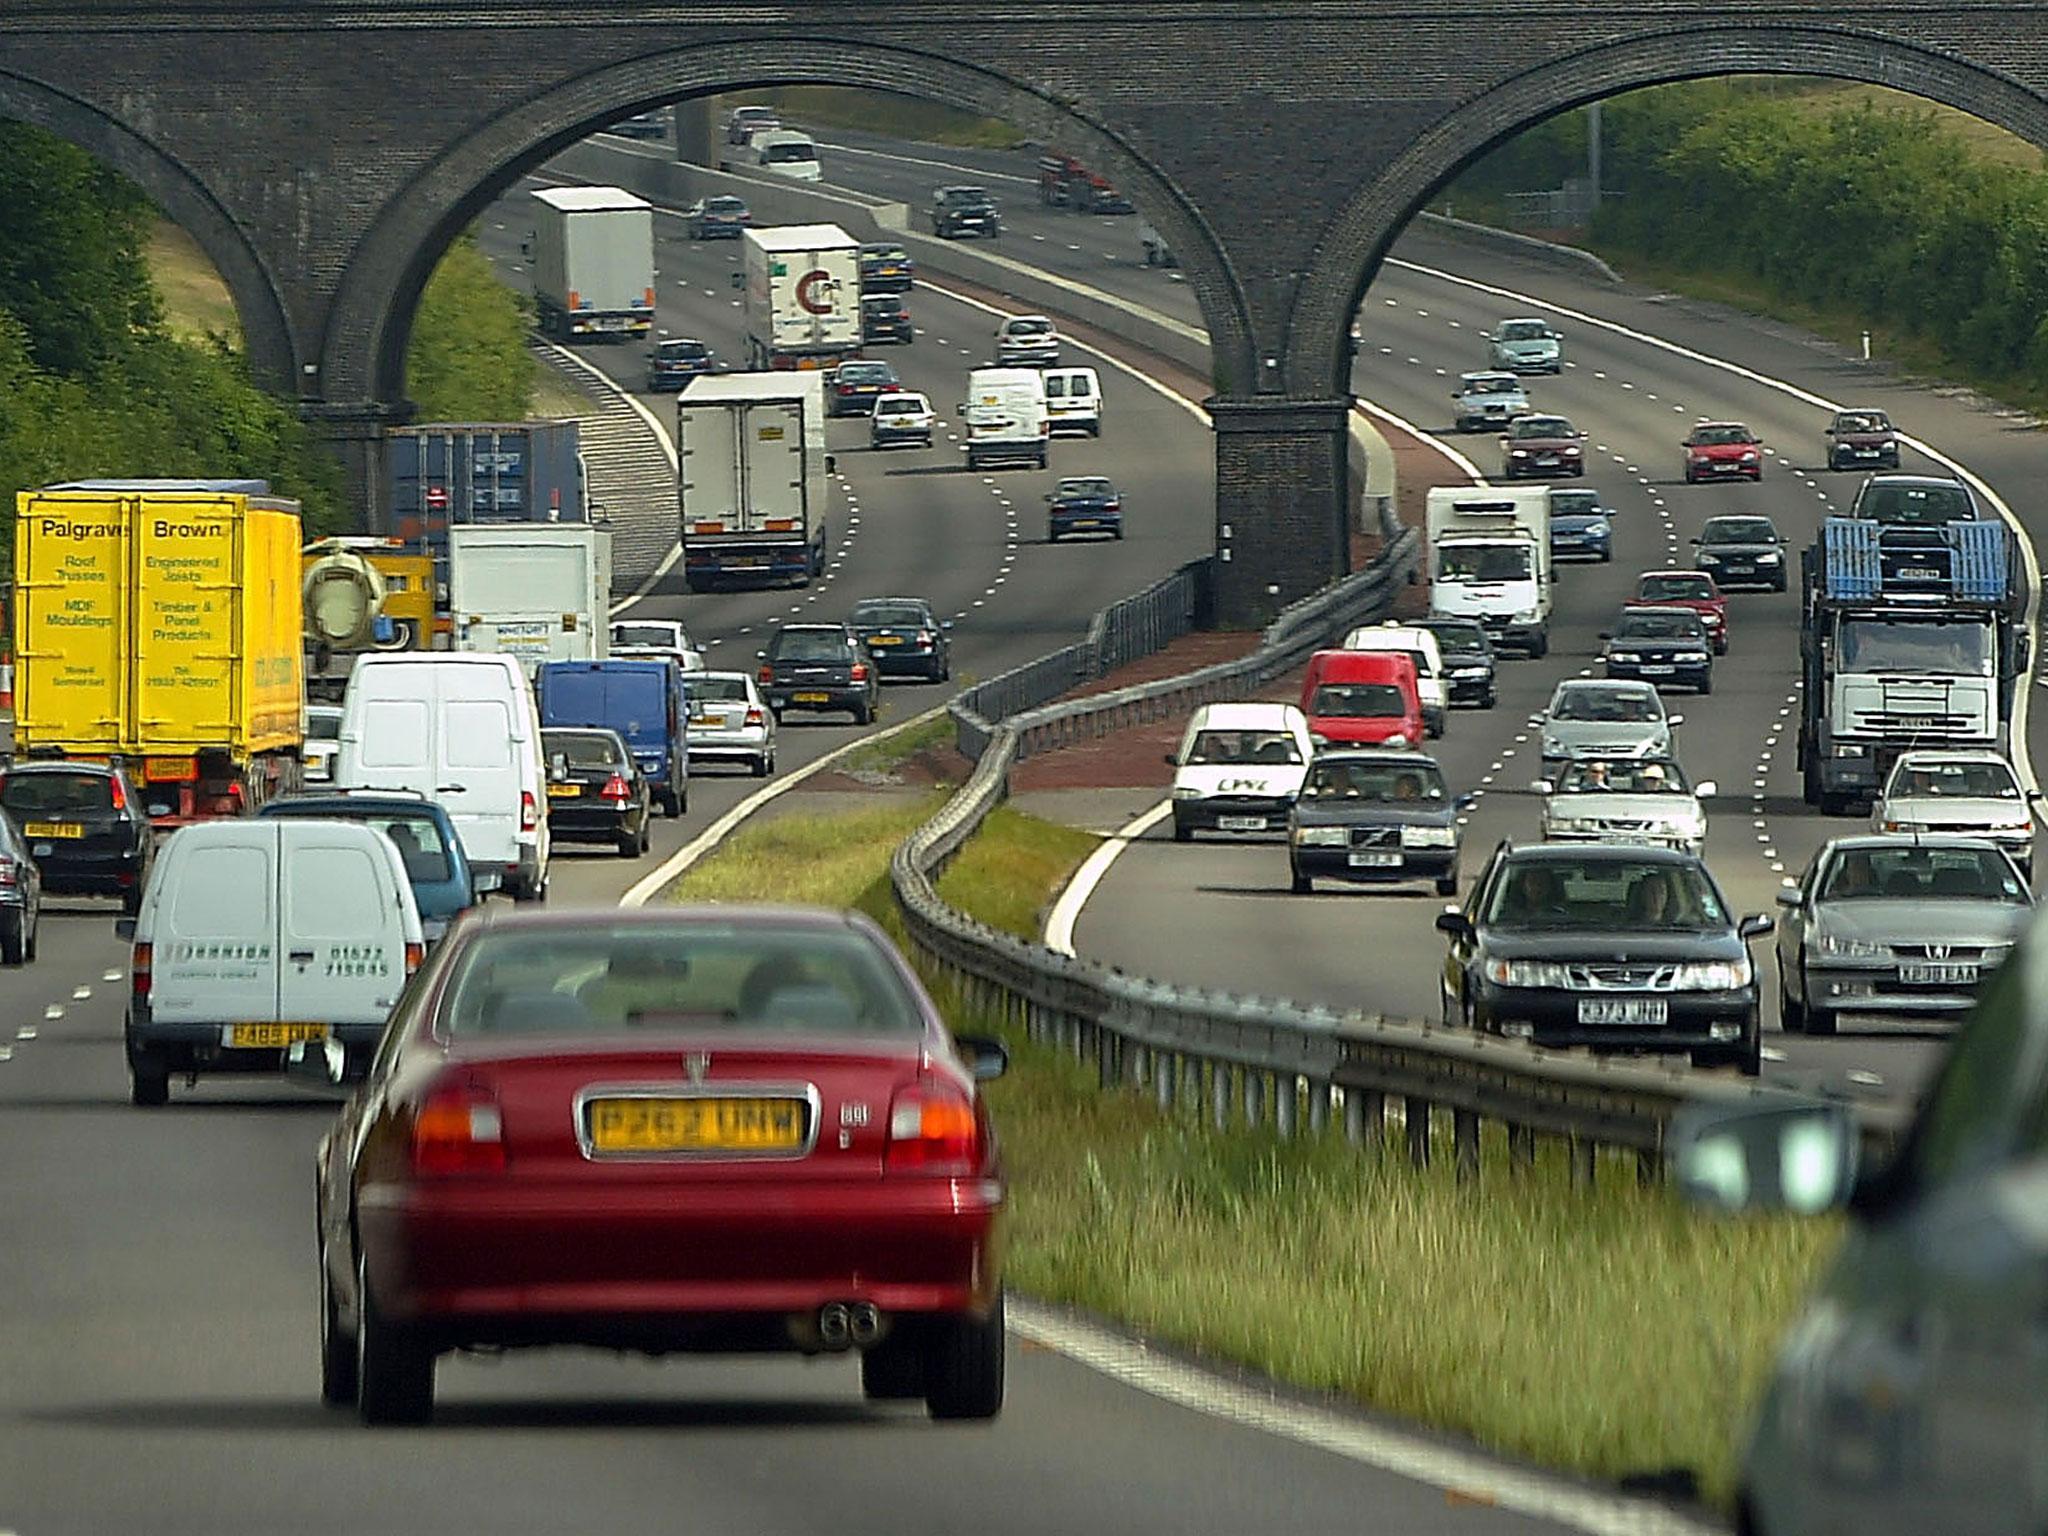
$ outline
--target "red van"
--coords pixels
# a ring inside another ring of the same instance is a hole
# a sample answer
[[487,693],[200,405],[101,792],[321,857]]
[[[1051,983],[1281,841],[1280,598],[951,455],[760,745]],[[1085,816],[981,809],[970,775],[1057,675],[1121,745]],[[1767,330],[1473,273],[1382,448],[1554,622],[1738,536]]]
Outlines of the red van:
[[1406,653],[1325,649],[1311,656],[1300,694],[1300,708],[1307,717],[1312,740],[1319,746],[1412,746],[1423,740],[1423,717],[1414,662]]

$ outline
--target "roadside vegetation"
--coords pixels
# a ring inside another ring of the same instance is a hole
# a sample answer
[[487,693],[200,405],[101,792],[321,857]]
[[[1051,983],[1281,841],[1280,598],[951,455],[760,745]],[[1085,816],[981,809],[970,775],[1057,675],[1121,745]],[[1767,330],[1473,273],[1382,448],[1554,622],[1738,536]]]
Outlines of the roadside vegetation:
[[[2038,150],[1991,124],[1877,88],[1739,79],[1658,87],[1613,98],[1604,107],[1603,200],[1590,229],[1575,237],[1632,277],[1806,326],[1850,346],[1868,329],[1875,357],[1912,373],[1944,377],[2032,409],[2048,408],[2048,242],[2048,171]],[[1461,215],[1498,221],[1508,214],[1508,193],[1553,188],[1584,171],[1586,115],[1572,112],[1539,125],[1475,164],[1438,199]]]
[[[1149,1337],[1465,1436],[1501,1452],[1599,1479],[1689,1470],[1711,1502],[1728,1504],[1737,1437],[1776,1342],[1839,1234],[1830,1222],[1710,1219],[1635,1181],[1633,1161],[1606,1161],[1593,1188],[1576,1187],[1554,1149],[1527,1175],[1511,1177],[1496,1146],[1477,1187],[1456,1184],[1447,1154],[1419,1173],[1394,1150],[1353,1149],[1336,1136],[1283,1142],[1262,1131],[1214,1132],[1194,1109],[1162,1114],[1146,1095],[1101,1093],[1091,1071],[970,1006],[938,977],[926,977],[957,1027],[1005,1036],[1014,1068],[990,1093],[1014,1188],[1009,1278],[1017,1292],[1117,1320]],[[678,882],[677,900],[784,900],[859,907],[900,935],[886,874],[890,851],[940,802],[775,818],[746,829]],[[1034,938],[1050,900],[1096,839],[1001,808],[940,878],[941,895],[992,925]]]

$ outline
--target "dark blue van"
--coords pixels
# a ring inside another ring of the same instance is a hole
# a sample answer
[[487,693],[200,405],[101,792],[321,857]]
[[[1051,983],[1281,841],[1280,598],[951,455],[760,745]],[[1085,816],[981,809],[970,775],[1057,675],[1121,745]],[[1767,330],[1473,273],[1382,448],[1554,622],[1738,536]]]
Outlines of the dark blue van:
[[355,789],[292,795],[266,802],[256,814],[264,818],[292,817],[361,822],[384,832],[398,847],[413,891],[427,943],[437,943],[453,920],[502,884],[499,871],[471,871],[455,827],[445,807],[413,791]]
[[680,667],[671,660],[642,658],[599,661],[557,661],[540,664],[536,678],[536,698],[542,727],[599,727],[619,733],[652,788],[654,800],[671,818],[687,811],[688,787],[687,706]]

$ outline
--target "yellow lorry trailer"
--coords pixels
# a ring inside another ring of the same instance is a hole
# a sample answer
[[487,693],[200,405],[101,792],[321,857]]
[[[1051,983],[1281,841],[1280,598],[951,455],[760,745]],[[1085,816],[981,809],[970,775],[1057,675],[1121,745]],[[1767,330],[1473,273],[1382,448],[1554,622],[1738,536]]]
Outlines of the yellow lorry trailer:
[[299,785],[304,722],[300,548],[303,540],[297,503],[271,496],[261,480],[104,480],[77,482],[19,493],[15,548],[16,754],[119,759],[127,766],[154,823],[165,826],[244,812]]

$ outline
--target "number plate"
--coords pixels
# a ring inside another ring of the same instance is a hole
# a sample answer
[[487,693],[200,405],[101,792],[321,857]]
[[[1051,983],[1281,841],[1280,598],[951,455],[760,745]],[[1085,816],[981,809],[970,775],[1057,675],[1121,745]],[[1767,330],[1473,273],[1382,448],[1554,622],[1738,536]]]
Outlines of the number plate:
[[1675,667],[1670,664],[1645,664],[1640,667],[1641,673],[1645,675],[1666,675],[1674,673]]
[[250,1023],[224,1025],[221,1042],[227,1047],[245,1049],[282,1049],[296,1042],[324,1040],[330,1032],[326,1024],[304,1023]]
[[563,798],[580,797],[583,787],[579,784],[550,784],[547,791],[549,798]]
[[693,726],[709,727],[722,723],[721,719],[708,714],[693,713],[689,717],[688,723]]
[[84,835],[83,825],[72,823],[28,822],[23,826],[23,835],[33,838],[64,839],[78,839]]
[[1351,851],[1348,856],[1348,865],[1354,868],[1384,868],[1399,867],[1403,861],[1403,857],[1400,853],[1391,851]]
[[635,1098],[594,1098],[587,1109],[590,1150],[598,1154],[697,1152],[774,1152],[799,1150],[805,1138],[805,1103],[793,1098]]
[[1908,984],[1975,984],[1980,978],[1980,967],[1974,963],[1902,963],[1899,967],[1899,981]]
[[1218,818],[1218,830],[1246,832],[1267,830],[1268,818],[1261,816],[1224,815]]
[[830,697],[827,692],[811,690],[813,691],[799,691],[792,693],[791,698],[794,703],[819,704],[829,703]]
[[900,646],[905,642],[901,636],[891,635],[877,635],[870,638],[866,643],[872,647],[879,647]]
[[1578,1002],[1578,1019],[1581,1024],[1636,1025],[1664,1025],[1668,1017],[1668,1001],[1659,998],[1647,999],[1628,998],[1608,999],[1584,998]]

